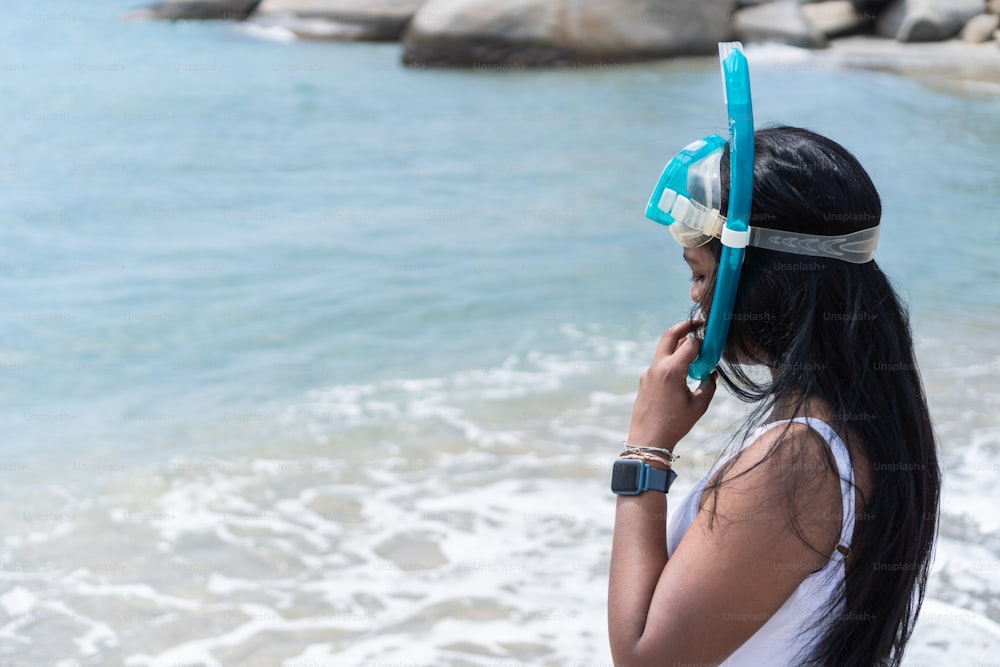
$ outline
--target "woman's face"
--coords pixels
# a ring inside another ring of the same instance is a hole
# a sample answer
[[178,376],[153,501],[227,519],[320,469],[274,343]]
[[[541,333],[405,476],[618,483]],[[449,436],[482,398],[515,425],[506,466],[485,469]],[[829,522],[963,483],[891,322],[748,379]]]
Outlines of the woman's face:
[[690,297],[695,303],[700,303],[709,280],[716,270],[715,260],[707,245],[693,248],[684,248],[683,256],[692,273]]

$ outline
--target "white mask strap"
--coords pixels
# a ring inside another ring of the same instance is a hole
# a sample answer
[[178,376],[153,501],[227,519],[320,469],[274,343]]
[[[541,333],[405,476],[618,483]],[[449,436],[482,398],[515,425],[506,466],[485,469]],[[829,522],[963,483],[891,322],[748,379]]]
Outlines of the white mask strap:
[[749,246],[807,256],[831,258],[858,264],[865,263],[873,259],[879,236],[880,224],[874,227],[839,236],[822,236],[756,227],[751,227],[750,231]]

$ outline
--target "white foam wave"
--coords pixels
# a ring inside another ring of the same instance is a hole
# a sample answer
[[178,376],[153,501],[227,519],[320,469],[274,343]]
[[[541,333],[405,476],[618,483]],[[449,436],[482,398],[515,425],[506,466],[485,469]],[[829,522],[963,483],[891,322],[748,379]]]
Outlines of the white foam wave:
[[[429,378],[407,378],[333,387],[311,394],[282,413],[287,434],[314,429],[321,441],[289,455],[173,459],[160,471],[117,478],[87,505],[69,489],[50,489],[26,524],[7,534],[0,577],[13,585],[0,601],[9,616],[0,636],[25,648],[27,658],[41,665],[55,662],[45,637],[70,622],[73,635],[57,648],[63,654],[135,665],[236,664],[251,651],[270,663],[358,664],[399,661],[443,665],[610,663],[605,627],[606,582],[615,499],[607,491],[608,467],[627,423],[638,376],[656,340],[640,346],[570,329],[565,353],[520,352],[494,367]],[[1000,591],[1000,551],[995,524],[986,520],[998,501],[989,470],[1000,450],[995,411],[982,410],[995,396],[980,356],[959,351],[926,366],[925,376],[946,446],[945,516],[925,612],[909,657],[940,664],[949,650],[974,663],[997,649],[995,597]],[[722,393],[684,446],[675,493],[681,498],[713,460],[712,448],[745,409]],[[128,556],[109,564],[105,545],[127,545]],[[66,507],[81,508],[70,522],[61,521]],[[937,342],[921,343],[923,352],[942,353]],[[940,648],[939,639],[949,633],[960,639]],[[955,631],[956,618],[969,621]]]
[[914,632],[914,638],[903,664],[907,666],[950,664],[959,665],[986,665],[994,661],[1000,646],[1000,625],[982,615],[936,599],[926,599]]
[[15,616],[25,614],[31,611],[37,603],[37,599],[31,592],[20,586],[16,586],[0,597],[0,605],[2,605],[8,616]]

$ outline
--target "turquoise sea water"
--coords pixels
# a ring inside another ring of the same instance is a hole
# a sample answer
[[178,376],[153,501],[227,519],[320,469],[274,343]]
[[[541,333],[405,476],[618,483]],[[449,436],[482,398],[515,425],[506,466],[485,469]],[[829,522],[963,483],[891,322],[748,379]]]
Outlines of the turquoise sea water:
[[[662,329],[688,314],[688,272],[668,234],[641,214],[664,159],[693,138],[725,129],[717,64],[707,60],[559,71],[449,71],[404,69],[396,45],[286,43],[228,24],[122,22],[128,2],[5,2],[0,8],[0,419],[4,433],[0,645],[4,658],[29,664],[366,664],[403,659],[438,665],[607,663],[603,610],[612,502],[605,491],[607,462],[626,425],[637,377]],[[859,155],[883,195],[884,227],[877,259],[908,300],[947,470],[944,539],[914,660],[933,662],[942,643],[975,659],[999,647],[1000,536],[995,516],[1000,459],[999,224],[1000,99],[988,89],[930,84],[879,72],[843,70],[763,48],[751,54],[757,121],[797,124],[828,134]],[[689,486],[741,408],[723,396],[696,432],[691,467],[678,485]]]

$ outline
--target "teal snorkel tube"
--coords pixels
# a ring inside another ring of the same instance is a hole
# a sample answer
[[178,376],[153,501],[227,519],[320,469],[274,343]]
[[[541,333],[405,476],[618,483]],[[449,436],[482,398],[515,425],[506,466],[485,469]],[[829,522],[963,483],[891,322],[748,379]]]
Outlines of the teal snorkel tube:
[[730,323],[746,246],[749,239],[749,220],[752,200],[754,153],[754,131],[748,63],[739,42],[719,43],[720,58],[724,83],[724,100],[727,106],[729,120],[730,184],[728,211],[721,237],[723,245],[712,304],[700,353],[689,369],[689,377],[700,381],[708,378],[721,359]]

